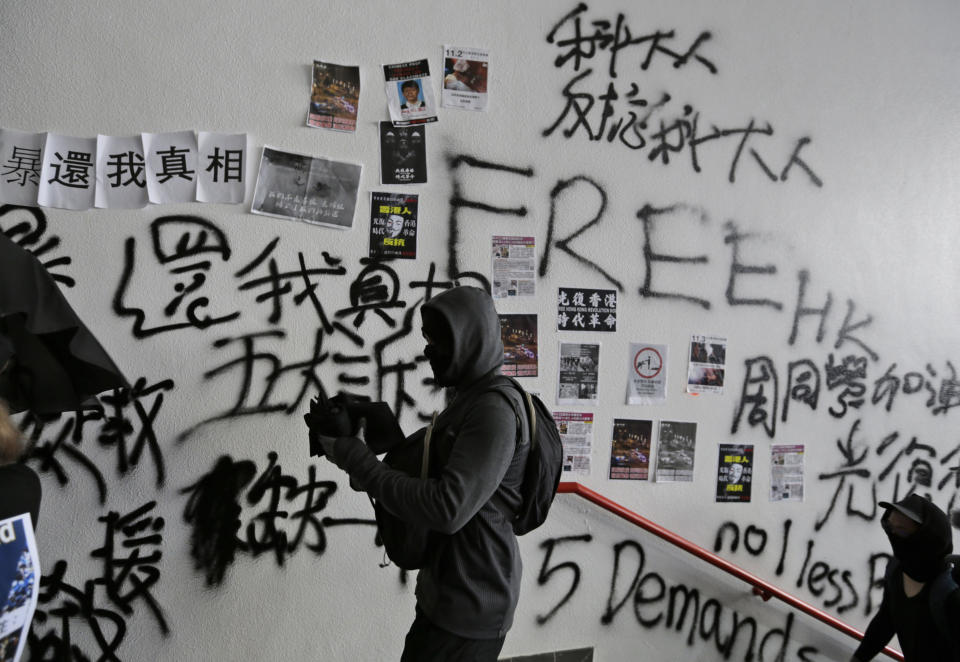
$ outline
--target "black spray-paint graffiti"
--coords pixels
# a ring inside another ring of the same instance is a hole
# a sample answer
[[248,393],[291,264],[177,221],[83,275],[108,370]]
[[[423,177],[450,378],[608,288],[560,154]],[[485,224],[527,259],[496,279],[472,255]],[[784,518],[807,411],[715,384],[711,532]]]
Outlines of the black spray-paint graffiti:
[[[747,153],[765,178],[774,182],[786,182],[795,167],[806,175],[809,182],[818,187],[824,184],[800,153],[812,142],[809,136],[797,137],[789,148],[776,149],[776,165],[771,165],[769,153],[766,159],[758,151],[758,143],[775,135],[771,123],[751,118],[739,126],[722,128],[701,118],[701,112],[691,103],[685,103],[677,111],[672,95],[665,91],[653,92],[638,80],[624,81],[618,78],[617,64],[620,52],[637,46],[647,52],[636,73],[648,72],[653,64],[661,62],[678,71],[694,64],[699,72],[716,75],[718,70],[713,61],[704,56],[701,48],[711,40],[711,32],[703,31],[683,50],[673,48],[677,38],[675,30],[653,30],[634,37],[622,14],[618,14],[615,21],[606,18],[590,20],[586,32],[583,24],[588,5],[580,3],[556,23],[546,37],[546,42],[561,49],[553,64],[560,69],[571,63],[574,74],[562,90],[564,106],[554,122],[541,133],[546,138],[562,128],[561,135],[568,139],[582,131],[590,141],[616,142],[634,151],[648,149],[647,160],[667,165],[686,151],[693,171],[700,174],[702,151],[726,143],[730,156],[727,177],[731,184],[736,182],[741,158]],[[582,63],[600,56],[602,51],[609,55],[606,77],[590,68],[580,71]]]
[[[280,567],[302,546],[318,557],[323,555],[327,548],[326,530],[331,527],[356,525],[375,526],[375,520],[322,516],[337,488],[336,482],[317,480],[315,465],[308,466],[306,481],[302,483],[294,476],[284,473],[275,451],[268,452],[268,465],[258,476],[255,463],[250,460],[235,461],[229,456],[220,456],[212,470],[181,491],[189,495],[183,516],[185,521],[191,528],[191,554],[196,569],[204,573],[208,585],[220,585],[239,552],[255,557],[271,551]],[[237,535],[243,528],[243,519],[247,520],[243,536]]]
[[51,419],[40,418],[28,412],[19,423],[29,442],[28,461],[36,465],[42,473],[52,472],[61,486],[70,482],[70,466],[75,466],[85,472],[95,482],[101,505],[106,502],[108,487],[101,467],[82,447],[83,438],[94,436],[101,448],[112,449],[115,459],[115,472],[121,476],[127,476],[146,456],[153,466],[154,484],[159,489],[165,484],[166,472],[163,450],[155,429],[157,419],[164,402],[164,394],[174,388],[173,380],[164,380],[151,384],[142,376],[129,388],[116,389],[100,397],[100,402],[86,409]]
[[[150,591],[160,579],[159,567],[164,519],[153,513],[157,502],[151,501],[125,514],[111,511],[99,518],[105,529],[103,545],[90,554],[102,562],[101,576],[75,585],[65,580],[69,564],[63,560],[56,561],[52,572],[42,577],[38,603],[29,640],[30,659],[83,660],[97,659],[102,661],[119,662],[118,652],[127,631],[127,620],[134,615],[136,605],[143,604],[153,617],[162,635],[166,636],[170,631],[162,609]],[[85,626],[99,650],[93,656],[76,642],[77,625]]]
[[[24,207],[12,205],[1,205],[0,210],[0,231],[22,248],[33,254],[47,270],[54,281],[66,287],[74,287],[75,279],[68,275],[59,272],[60,268],[71,264],[73,259],[68,256],[56,256],[56,252],[61,248],[60,236],[48,234],[48,225],[46,217],[41,209],[33,207]],[[27,216],[25,220],[16,220],[21,216]]]
[[[791,640],[794,618],[792,613],[787,614],[783,627],[776,627],[763,632],[754,618],[742,616],[713,598],[702,599],[701,589],[681,583],[670,583],[657,571],[647,567],[646,552],[640,543],[630,538],[613,545],[613,561],[609,592],[600,619],[601,624],[611,625],[629,602],[638,625],[649,630],[660,629],[683,638],[688,647],[712,646],[725,660],[739,654],[744,661],[785,661],[790,650],[797,648],[794,659],[804,662],[812,662],[818,650],[810,646],[799,646]],[[592,544],[590,533],[546,540],[539,546],[546,551],[538,578],[539,585],[545,585],[554,573],[561,570],[568,571],[571,577],[570,586],[559,602],[544,615],[537,617],[537,624],[545,625],[571,600],[581,582],[583,572],[576,561],[552,562],[555,550],[566,549],[569,543]],[[590,558],[598,558],[596,551],[591,550]]]
[[809,535],[802,549],[791,542],[793,521],[788,519],[783,522],[781,544],[768,546],[768,532],[763,528],[753,524],[743,527],[732,521],[723,523],[717,530],[713,549],[715,553],[727,553],[735,557],[739,550],[742,532],[743,548],[751,558],[751,564],[779,548],[777,565],[775,571],[776,577],[789,576],[796,570],[794,585],[797,589],[805,588],[824,608],[835,609],[838,614],[842,614],[863,604],[862,616],[870,616],[875,611],[882,593],[886,563],[891,557],[890,553],[880,552],[867,554],[861,574],[855,566],[838,566],[818,557],[815,538]]

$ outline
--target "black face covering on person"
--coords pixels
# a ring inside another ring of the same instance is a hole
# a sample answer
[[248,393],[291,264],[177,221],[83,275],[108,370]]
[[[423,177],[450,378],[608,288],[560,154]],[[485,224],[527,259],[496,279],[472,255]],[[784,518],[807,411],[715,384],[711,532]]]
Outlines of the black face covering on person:
[[904,573],[916,581],[925,583],[934,579],[945,568],[945,558],[952,550],[952,537],[949,523],[945,515],[934,506],[930,504],[923,507],[923,522],[913,534],[904,537],[894,532],[889,521],[890,511],[886,512],[881,520],[881,524],[890,542],[894,555],[899,562]]
[[423,325],[423,333],[429,340],[424,349],[424,354],[428,359],[434,375],[434,381],[441,386],[453,386],[455,381],[454,377],[451,373],[451,364],[453,360],[453,342],[452,333],[447,323],[442,316],[426,308],[422,313]]

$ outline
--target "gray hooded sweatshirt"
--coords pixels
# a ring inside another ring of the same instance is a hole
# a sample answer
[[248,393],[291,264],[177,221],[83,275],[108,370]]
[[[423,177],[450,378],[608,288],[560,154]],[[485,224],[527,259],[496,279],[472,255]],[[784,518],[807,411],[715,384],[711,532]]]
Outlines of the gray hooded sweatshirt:
[[527,425],[517,419],[524,406],[513,388],[502,392],[484,392],[499,373],[503,358],[499,319],[489,294],[477,288],[458,286],[435,297],[423,306],[444,318],[452,331],[452,359],[445,373],[455,388],[455,397],[437,419],[431,444],[446,460],[426,481],[394,470],[378,460],[365,445],[349,438],[338,439],[335,449],[336,463],[351,475],[352,483],[378,500],[381,505],[402,520],[442,533],[427,567],[418,572],[416,591],[418,609],[435,625],[460,636],[477,639],[503,637],[510,628],[519,593],[522,566],[518,546],[508,515],[517,511],[522,503],[520,491],[529,444]]

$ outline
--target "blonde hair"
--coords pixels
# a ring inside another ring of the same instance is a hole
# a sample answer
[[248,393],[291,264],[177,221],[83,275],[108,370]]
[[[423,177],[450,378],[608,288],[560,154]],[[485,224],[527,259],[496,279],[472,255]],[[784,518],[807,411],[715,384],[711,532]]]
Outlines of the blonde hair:
[[0,465],[10,464],[18,460],[24,451],[24,443],[22,435],[19,429],[10,416],[9,412],[4,402],[0,399]]

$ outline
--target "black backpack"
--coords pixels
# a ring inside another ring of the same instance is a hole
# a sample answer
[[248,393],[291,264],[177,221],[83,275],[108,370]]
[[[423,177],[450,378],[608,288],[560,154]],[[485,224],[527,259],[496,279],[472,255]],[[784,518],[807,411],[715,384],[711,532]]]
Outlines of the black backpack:
[[[523,535],[539,527],[546,519],[559,485],[562,471],[563,448],[557,427],[552,415],[540,398],[525,391],[515,379],[503,377],[502,382],[487,390],[501,391],[503,387],[512,387],[519,391],[525,403],[525,417],[529,426],[530,447],[521,488],[522,505],[511,523],[516,535]],[[518,412],[518,420],[523,419]],[[504,394],[511,403],[511,399]]]

